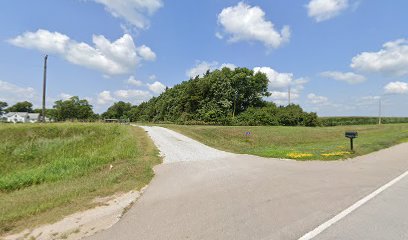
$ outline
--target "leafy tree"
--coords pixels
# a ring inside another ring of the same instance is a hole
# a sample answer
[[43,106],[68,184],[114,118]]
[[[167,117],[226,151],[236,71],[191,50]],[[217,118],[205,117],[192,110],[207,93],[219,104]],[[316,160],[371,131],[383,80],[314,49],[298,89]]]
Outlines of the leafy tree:
[[89,104],[87,100],[83,99],[79,99],[79,97],[75,96],[65,101],[61,100],[56,101],[54,107],[53,105],[54,111],[54,117],[57,121],[74,120],[94,120],[96,117],[92,109],[92,105]]
[[[55,114],[55,109],[46,108],[45,111],[45,116],[48,118],[53,118]],[[38,109],[34,109],[35,114],[36,113],[40,113],[38,114],[42,115],[42,109],[36,108]]]
[[270,95],[267,90],[268,80],[265,74],[259,73],[255,73],[251,70],[244,68],[237,68],[233,70],[226,68],[212,72],[208,71],[202,78],[198,76],[194,78],[177,85],[161,94],[159,97],[153,98],[147,102],[139,106],[139,111],[136,120],[151,121],[170,121],[175,122],[196,121],[200,121],[224,124],[231,122],[232,118],[244,111],[249,107],[259,107],[264,104],[263,97]]
[[3,112],[8,105],[6,102],[0,101],[0,114],[3,113]]
[[103,113],[101,117],[105,119],[126,119],[130,118],[130,113],[129,113],[132,108],[132,104],[130,103],[126,103],[122,101],[121,101],[114,103],[112,106],[108,108],[106,112]]
[[32,113],[33,111],[32,106],[33,108],[33,104],[27,101],[22,101],[24,102],[18,102],[12,106],[6,109],[7,112],[27,112]]
[[268,91],[268,79],[264,73],[256,73],[246,68],[237,68],[233,70],[226,68],[220,70],[208,71],[203,77],[197,76],[168,89],[159,96],[153,98],[146,102],[134,107],[129,111],[129,115],[132,121],[159,121],[181,123],[200,123],[230,125],[234,124],[243,125],[259,125],[316,126],[320,124],[316,114],[304,112],[300,106],[292,104],[288,106],[282,106],[278,107],[273,103],[267,102],[263,99],[270,95]]

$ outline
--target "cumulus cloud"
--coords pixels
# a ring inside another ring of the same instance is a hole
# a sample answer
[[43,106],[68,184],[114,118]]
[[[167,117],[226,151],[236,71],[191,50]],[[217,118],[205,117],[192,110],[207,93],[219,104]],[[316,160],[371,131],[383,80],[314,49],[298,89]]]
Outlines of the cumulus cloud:
[[126,83],[127,83],[131,85],[138,86],[142,86],[143,84],[143,82],[139,80],[137,80],[133,75],[129,77],[126,81]]
[[113,98],[110,91],[103,91],[99,93],[97,97],[97,104],[102,105],[114,103],[113,102],[117,100]]
[[391,82],[387,84],[384,88],[386,93],[393,94],[407,94],[408,92],[408,83],[404,82],[397,81],[395,82]]
[[317,105],[325,105],[329,104],[329,100],[328,98],[323,96],[319,96],[313,93],[311,93],[307,95],[307,98],[310,103]]
[[295,89],[303,90],[303,85],[308,82],[307,81],[306,79],[302,78],[295,79],[293,73],[280,73],[269,67],[256,67],[253,69],[255,73],[258,72],[264,73],[268,77],[269,83],[269,87],[270,89],[283,88],[287,88],[290,86]]
[[269,67],[256,67],[253,69],[255,73],[259,72],[264,73],[267,77],[269,81],[268,88],[271,94],[272,95],[268,98],[281,105],[288,102],[289,96],[288,89],[290,87],[291,96],[291,100],[295,100],[299,98],[304,86],[307,82],[307,79],[301,78],[295,79],[293,73],[281,73]]
[[59,94],[59,98],[63,100],[67,100],[71,98],[72,97],[74,97],[70,94],[64,93],[60,93],[62,94]]
[[366,81],[366,79],[364,76],[351,72],[347,72],[329,71],[325,71],[327,72],[323,72],[320,74],[321,76],[336,80],[346,82],[350,84],[357,84]]
[[197,61],[195,66],[190,69],[189,68],[186,72],[186,75],[191,78],[193,78],[197,76],[203,76],[208,70],[212,71],[217,69],[221,69],[225,67],[232,69],[234,69],[237,67],[233,64],[229,63],[225,63],[220,65],[219,63],[215,61],[211,62],[201,61]]
[[150,91],[151,91],[156,94],[160,94],[165,91],[166,87],[164,84],[158,81],[155,81],[155,82],[151,84],[147,84]]
[[21,101],[31,101],[38,100],[38,96],[34,88],[30,87],[22,87],[9,82],[3,81],[0,80],[0,101],[2,101],[6,102],[10,105]]
[[[229,36],[229,42],[248,41],[258,41],[263,43],[268,48],[277,48],[289,41],[291,33],[289,26],[284,26],[280,32],[277,31],[273,23],[265,18],[265,12],[258,6],[253,7],[242,2],[241,2],[234,6],[228,7],[222,10],[222,11],[218,16],[218,22],[223,28],[225,34]],[[224,37],[220,33],[216,33],[216,37],[221,39]]]
[[97,3],[103,4],[105,7],[105,9],[115,17],[123,19],[134,26],[141,29],[145,29],[149,27],[149,22],[147,16],[150,16],[160,8],[163,6],[162,0],[122,0],[118,1],[106,0],[93,0]]
[[77,42],[65,35],[57,32],[50,32],[47,30],[40,29],[35,32],[27,32],[8,41],[12,44],[19,47],[31,49],[36,49],[44,53],[57,54],[74,64],[101,71],[105,74],[110,75],[124,74],[130,72],[140,63],[142,59],[151,61],[155,59],[155,55],[148,47],[144,46],[136,48],[132,38],[129,34],[125,34],[120,38],[112,42],[101,35],[94,35],[92,40],[95,46],[91,46],[83,42]]
[[280,73],[269,67],[256,67],[253,69],[255,73],[258,72],[265,73],[269,80],[269,87],[272,88],[287,88],[293,81],[293,74],[291,73]]
[[348,0],[311,0],[306,6],[308,10],[308,15],[316,20],[316,22],[321,22],[327,20],[328,20],[339,15],[342,11],[346,10],[349,6]]
[[352,60],[351,67],[356,70],[365,72],[374,73],[390,74],[398,76],[404,76],[408,75],[408,39],[399,39],[397,40],[388,42],[384,44],[382,49],[377,52],[363,52],[356,56]]
[[138,104],[145,101],[149,100],[152,96],[153,97],[151,93],[149,91],[139,90],[130,89],[126,90],[118,90],[114,92],[115,97],[121,99],[121,100],[130,101],[134,104]]
[[139,55],[144,59],[149,61],[153,61],[156,60],[156,54],[148,47],[144,45],[141,45],[143,46],[137,48],[136,50],[138,54]]

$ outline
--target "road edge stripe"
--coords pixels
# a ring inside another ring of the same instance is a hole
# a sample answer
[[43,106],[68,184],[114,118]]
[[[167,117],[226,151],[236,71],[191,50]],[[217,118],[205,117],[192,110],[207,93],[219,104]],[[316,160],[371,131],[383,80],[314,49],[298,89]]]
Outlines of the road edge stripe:
[[328,228],[348,215],[369,201],[385,190],[393,185],[398,182],[406,176],[408,175],[408,171],[407,171],[392,180],[365,197],[355,203],[335,216],[329,220],[320,225],[311,231],[307,233],[297,240],[308,240],[312,239],[324,231]]

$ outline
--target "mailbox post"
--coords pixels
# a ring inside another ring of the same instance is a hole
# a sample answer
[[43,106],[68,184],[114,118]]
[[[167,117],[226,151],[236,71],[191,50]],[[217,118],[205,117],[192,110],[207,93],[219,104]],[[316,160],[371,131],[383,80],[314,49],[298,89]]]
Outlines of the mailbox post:
[[353,132],[349,131],[351,132],[346,132],[345,135],[345,137],[349,138],[350,140],[351,151],[354,151],[353,143],[353,139],[358,137],[358,132]]

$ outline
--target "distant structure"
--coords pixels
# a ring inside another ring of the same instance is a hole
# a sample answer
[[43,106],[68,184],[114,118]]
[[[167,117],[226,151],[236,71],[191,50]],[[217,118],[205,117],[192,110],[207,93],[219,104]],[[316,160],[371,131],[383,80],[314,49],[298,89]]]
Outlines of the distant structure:
[[1,116],[2,121],[13,123],[36,123],[42,121],[39,113],[18,112],[8,112],[10,113],[5,113],[5,114]]

